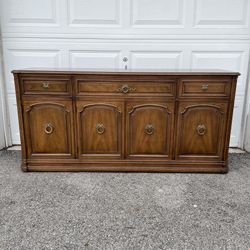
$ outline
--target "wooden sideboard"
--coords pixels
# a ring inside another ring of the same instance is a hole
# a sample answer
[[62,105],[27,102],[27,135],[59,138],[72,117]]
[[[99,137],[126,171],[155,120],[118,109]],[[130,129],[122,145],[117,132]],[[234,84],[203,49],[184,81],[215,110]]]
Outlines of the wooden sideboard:
[[228,151],[237,77],[240,73],[223,71],[146,71],[118,70],[110,71],[106,70],[54,69],[13,70],[15,82],[22,149],[22,171],[128,171],[169,172],[203,172],[226,173],[228,169]]

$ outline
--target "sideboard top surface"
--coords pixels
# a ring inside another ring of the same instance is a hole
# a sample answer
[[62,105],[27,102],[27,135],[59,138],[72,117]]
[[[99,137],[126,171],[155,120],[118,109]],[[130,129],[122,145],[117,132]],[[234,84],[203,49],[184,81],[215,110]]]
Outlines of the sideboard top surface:
[[215,69],[211,70],[211,69],[175,69],[171,70],[161,69],[126,69],[128,70],[122,69],[98,69],[76,68],[26,68],[28,69],[23,69],[13,70],[12,73],[37,73],[56,74],[60,73],[61,74],[103,74],[117,75],[115,74],[124,75],[136,75],[140,74],[147,75],[236,75],[236,76],[240,75],[240,73],[231,71]]

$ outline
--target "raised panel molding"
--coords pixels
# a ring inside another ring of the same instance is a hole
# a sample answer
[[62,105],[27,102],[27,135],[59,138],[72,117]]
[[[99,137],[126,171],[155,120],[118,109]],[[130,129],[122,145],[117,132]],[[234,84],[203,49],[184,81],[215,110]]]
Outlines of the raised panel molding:
[[207,1],[201,0],[195,0],[194,19],[194,25],[197,27],[207,27],[211,26],[217,28],[232,28],[232,26],[236,26],[242,28],[246,28],[248,24],[246,23],[248,22],[247,17],[247,13],[249,2],[248,0],[205,0]]
[[[40,154],[45,150],[49,155],[52,150],[55,154],[66,155],[71,155],[72,151],[71,142],[71,111],[72,107],[70,107],[71,103],[69,104],[58,103],[55,101],[49,101],[47,102],[36,102],[28,104],[27,103],[23,103],[24,116],[27,122],[26,126],[27,130],[27,134],[26,136],[30,142],[31,146],[32,147],[28,150],[28,154]],[[44,150],[43,146],[44,141],[47,141],[48,147]],[[55,145],[54,140],[57,141],[60,139],[60,145]],[[48,125],[52,128],[46,134]],[[47,136],[48,133],[52,135],[49,139]],[[58,133],[53,133],[54,129]],[[49,121],[49,124],[45,124]],[[41,139],[43,142],[40,142]]]
[[[154,153],[161,155],[165,155],[165,156],[170,154],[169,149],[171,141],[170,131],[171,129],[172,112],[168,108],[168,107],[161,104],[152,104],[148,103],[140,104],[135,104],[135,107],[131,102],[132,109],[127,111],[128,113],[127,121],[128,127],[128,133],[127,138],[129,143],[128,147],[128,151],[131,156],[139,156],[146,153],[144,152],[150,149],[150,144],[154,144]],[[147,134],[148,135],[154,135],[155,128],[159,137],[161,135],[157,140],[155,137],[148,138]],[[146,137],[141,135],[142,130],[146,133]],[[148,121],[147,119],[151,120],[152,124],[147,124]],[[127,109],[131,108],[129,105]],[[148,117],[150,113],[150,118]],[[149,129],[149,131],[146,130]]]
[[157,25],[161,25],[165,26],[178,25],[178,26],[183,25],[184,7],[184,0],[167,0],[169,1],[162,0],[152,1],[154,0],[131,0],[131,25],[141,25],[146,26]]
[[41,1],[27,0],[9,0],[7,1],[3,1],[2,6],[3,10],[4,22],[6,26],[59,26],[58,14],[59,12],[58,8],[59,0],[45,0]]
[[70,50],[69,53],[70,67],[81,68],[107,68],[112,69],[119,68],[120,58],[120,51],[114,51],[98,50],[88,51],[74,50]]
[[131,68],[140,69],[148,69],[153,68],[158,69],[156,68],[163,69],[177,69],[181,67],[182,59],[182,52],[180,51],[131,51]]
[[197,38],[208,39],[227,38],[231,39],[232,34],[234,38],[245,39],[249,39],[250,31],[249,27],[250,23],[250,0],[208,0],[204,1],[200,0],[130,0],[34,0],[4,0],[0,2],[0,12],[3,37],[26,37],[62,38],[97,38],[140,39],[152,39],[152,37],[159,39],[167,39],[172,38],[183,39]]
[[7,93],[14,93],[14,80],[11,71],[15,69],[22,68],[41,67],[54,68],[60,66],[60,51],[58,50],[33,49],[17,49],[5,48],[4,52],[5,60],[5,72],[7,88]]
[[83,27],[94,26],[112,26],[120,24],[120,1],[122,0],[68,0],[68,12],[69,26],[79,26]]
[[[78,111],[79,113],[78,117],[79,127],[79,139],[80,153],[82,156],[94,153],[93,143],[91,142],[93,139],[99,142],[95,149],[100,148],[98,149],[105,152],[98,152],[104,154],[121,154],[121,131],[122,123],[121,125],[122,118],[122,114],[119,107],[115,104],[103,103],[93,103],[85,105],[79,102],[80,108]],[[109,140],[106,133],[112,134],[113,139]],[[109,142],[105,145],[101,145],[104,140],[105,137]],[[94,137],[96,133],[100,135],[104,134],[104,137]],[[97,121],[101,119],[101,123],[94,124],[96,120]],[[93,135],[89,138],[87,138],[90,132]],[[110,119],[105,118],[105,113]],[[103,118],[99,117],[102,112]],[[95,129],[93,133],[93,124]],[[87,124],[91,125],[90,128]],[[98,120],[96,118],[98,115]]]
[[236,71],[241,72],[242,75],[239,78],[237,84],[237,95],[244,95],[245,89],[245,79],[246,75],[244,73],[243,63],[243,59],[244,51],[193,51],[191,57],[191,68],[196,69],[215,69],[215,68],[219,69]]

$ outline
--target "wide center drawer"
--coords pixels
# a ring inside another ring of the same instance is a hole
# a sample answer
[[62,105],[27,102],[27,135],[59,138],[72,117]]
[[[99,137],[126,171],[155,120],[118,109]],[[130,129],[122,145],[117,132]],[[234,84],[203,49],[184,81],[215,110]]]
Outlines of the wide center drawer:
[[133,95],[142,94],[140,95],[153,94],[170,96],[174,96],[175,90],[175,81],[156,81],[158,82],[150,81],[109,81],[105,82],[101,81],[93,81],[77,80],[77,93],[80,95],[94,94],[111,94]]
[[60,94],[64,95],[71,94],[71,86],[70,81],[69,79],[65,79],[43,78],[42,79],[38,78],[29,78],[25,79],[26,78],[22,79],[22,85],[23,93],[26,94]]

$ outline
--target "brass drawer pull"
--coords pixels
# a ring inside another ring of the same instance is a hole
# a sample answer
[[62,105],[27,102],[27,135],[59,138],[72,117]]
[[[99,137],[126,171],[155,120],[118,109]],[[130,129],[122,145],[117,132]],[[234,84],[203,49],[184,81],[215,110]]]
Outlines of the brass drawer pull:
[[152,135],[154,132],[154,128],[152,124],[147,124],[145,127],[145,133],[148,135]]
[[208,84],[203,84],[201,87],[202,91],[207,91],[208,89]]
[[48,124],[45,124],[45,127],[44,132],[47,134],[52,134],[54,130],[54,126],[50,123],[46,123]]
[[49,82],[44,82],[43,81],[42,86],[44,89],[48,89],[49,87]]
[[203,124],[201,124],[197,126],[196,130],[198,134],[198,135],[202,136],[206,133],[206,129],[207,130],[205,125]]
[[105,132],[105,128],[103,124],[102,123],[98,123],[96,126],[96,132],[99,134],[103,134]]
[[120,88],[116,89],[117,92],[120,92],[126,94],[126,93],[136,91],[136,88],[131,88],[126,84],[124,85]]

